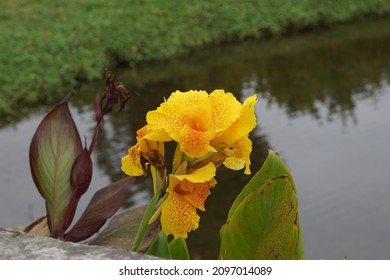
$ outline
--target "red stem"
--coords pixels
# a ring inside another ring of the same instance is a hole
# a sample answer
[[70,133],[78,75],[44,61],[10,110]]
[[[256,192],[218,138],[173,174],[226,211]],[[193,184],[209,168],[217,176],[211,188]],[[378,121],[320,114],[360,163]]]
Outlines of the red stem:
[[99,132],[100,123],[103,118],[102,116],[97,122],[94,132],[90,146],[88,150],[89,155],[91,156],[92,153],[97,139],[97,136]]
[[72,195],[70,200],[68,204],[67,210],[62,228],[59,234],[59,239],[63,241],[64,237],[65,232],[68,228],[73,220],[77,206],[79,199],[79,197],[77,197],[77,190],[75,189],[73,189]]

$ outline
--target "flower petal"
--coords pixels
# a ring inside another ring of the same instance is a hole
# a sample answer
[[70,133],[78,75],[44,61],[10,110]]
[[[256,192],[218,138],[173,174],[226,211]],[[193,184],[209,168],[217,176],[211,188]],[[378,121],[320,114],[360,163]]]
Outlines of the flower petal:
[[144,174],[144,171],[141,165],[140,160],[140,156],[139,151],[138,151],[136,146],[133,146],[128,150],[129,154],[123,157],[122,160],[122,164],[121,168],[123,172],[130,176],[140,176]]
[[[142,138],[153,141],[157,142],[161,142],[172,141],[173,139],[162,129],[151,130],[147,124],[147,129],[146,131],[142,131]],[[138,136],[138,131],[137,134]]]
[[188,118],[185,114],[186,109],[184,105],[182,104],[170,102],[163,102],[157,109],[153,111],[149,111],[146,116],[149,128],[153,131],[161,130],[165,132],[172,138],[176,141],[179,137],[182,127],[188,122]]
[[197,91],[191,90],[187,92],[183,92],[177,91],[173,93],[168,100],[168,103],[174,103],[185,107],[184,113],[186,117],[185,125],[195,130],[202,131],[206,131],[210,129],[210,125],[212,120],[211,110],[212,110],[207,92],[203,91]]
[[210,163],[197,169],[191,173],[190,174],[176,175],[170,175],[181,181],[185,180],[185,179],[193,183],[201,183],[206,182],[212,179],[216,174],[216,169],[215,165],[211,162]]
[[183,92],[177,91],[172,94],[168,100],[160,105],[156,110],[152,111],[147,114],[147,120],[150,130],[156,133],[156,135],[149,133],[144,137],[147,139],[157,141],[175,140],[176,142],[180,143],[181,151],[192,157],[202,157],[213,149],[209,144],[210,140],[215,136],[215,131],[212,127],[212,110],[208,95],[205,91],[193,91]]
[[238,140],[234,143],[232,147],[233,149],[232,155],[225,159],[224,164],[227,168],[234,170],[239,170],[245,167],[245,169],[244,173],[248,175],[251,174],[250,169],[250,156],[252,149],[252,144],[251,140],[247,137],[242,137],[242,138]]
[[212,137],[212,132],[208,130],[209,131],[201,131],[193,129],[188,126],[184,126],[181,131],[180,137],[177,140],[180,144],[181,151],[193,158],[198,158],[204,156],[209,152],[214,150],[209,144],[210,140]]
[[171,102],[178,103],[183,105],[187,108],[192,107],[201,107],[205,104],[209,102],[208,100],[209,96],[206,91],[203,91],[192,90],[185,92],[177,91],[172,93],[167,102]]
[[185,199],[193,206],[203,211],[205,211],[204,204],[206,199],[210,193],[209,189],[215,186],[216,182],[216,181],[213,177],[211,180],[203,183],[193,183],[186,180],[183,180],[180,185],[179,185],[175,187],[175,191],[179,194]]
[[217,136],[211,141],[211,145],[216,148],[218,147],[229,146],[233,145],[235,141],[239,139],[244,136],[248,135],[251,130],[256,127],[256,117],[254,113],[254,107],[257,102],[257,95],[252,95],[245,100],[243,106],[242,104],[241,110],[240,117],[229,127]]
[[232,93],[227,93],[223,90],[214,90],[209,96],[210,103],[212,108],[212,124],[213,128],[216,132],[220,132],[224,130],[230,126],[233,122],[237,120],[240,115],[241,107],[241,103],[234,97]]
[[162,229],[166,235],[173,234],[175,238],[187,238],[187,233],[198,228],[199,222],[200,217],[196,213],[196,208],[189,203],[188,201],[178,194],[172,191],[162,205],[161,222]]

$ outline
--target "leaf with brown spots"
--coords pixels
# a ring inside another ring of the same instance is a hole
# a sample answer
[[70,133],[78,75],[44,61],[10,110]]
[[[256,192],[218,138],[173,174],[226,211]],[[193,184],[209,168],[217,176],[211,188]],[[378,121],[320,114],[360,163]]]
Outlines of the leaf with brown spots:
[[262,167],[238,196],[230,210],[227,223],[222,227],[220,232],[221,242],[219,259],[303,259],[303,242],[299,224],[298,209],[298,201],[295,186],[291,175],[288,169],[280,157],[270,150],[267,158]]

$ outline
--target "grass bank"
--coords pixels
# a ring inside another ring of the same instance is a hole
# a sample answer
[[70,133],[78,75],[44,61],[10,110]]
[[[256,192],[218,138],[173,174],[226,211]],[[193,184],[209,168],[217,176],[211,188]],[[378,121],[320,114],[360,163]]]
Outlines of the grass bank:
[[260,38],[321,26],[345,22],[369,16],[377,17],[390,13],[390,1],[382,0],[329,0],[325,1],[311,0],[288,1],[282,0],[254,0],[250,1],[222,0],[209,1],[205,0],[191,1],[166,0],[162,1],[120,0],[105,1],[101,0],[69,0],[64,2],[48,0],[17,0],[0,2],[0,118],[11,118],[42,102],[47,103],[54,103],[81,80],[87,80],[100,77],[105,66],[114,67],[119,64],[128,64],[132,66],[154,60],[164,60],[208,45],[226,43],[251,37]]

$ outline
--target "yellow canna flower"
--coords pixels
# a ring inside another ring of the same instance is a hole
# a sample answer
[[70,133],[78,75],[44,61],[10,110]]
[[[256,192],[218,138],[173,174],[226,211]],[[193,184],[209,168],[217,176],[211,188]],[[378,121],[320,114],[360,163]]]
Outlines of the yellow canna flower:
[[198,228],[200,218],[197,214],[197,210],[205,211],[204,204],[206,199],[210,193],[210,189],[216,185],[215,174],[216,170],[222,163],[228,168],[235,170],[244,169],[244,174],[250,174],[250,154],[252,150],[252,143],[248,136],[250,132],[256,125],[256,118],[254,112],[254,107],[257,101],[256,95],[250,96],[242,104],[230,93],[223,90],[214,90],[210,95],[205,91],[191,90],[187,92],[176,91],[156,109],[147,113],[147,125],[137,131],[137,143],[128,150],[128,155],[122,158],[122,170],[127,174],[133,176],[145,175],[150,164],[162,175],[159,177],[152,173],[154,186],[162,186],[155,188],[154,195],[159,197],[166,184],[166,170],[164,160],[164,141],[177,141],[177,147],[173,158],[172,169],[173,174],[169,174],[169,181],[166,193],[160,205],[148,222],[152,221],[161,213],[160,221],[162,229],[167,236],[171,234],[176,238],[180,237],[186,238],[189,232]]
[[249,157],[252,150],[252,144],[251,140],[247,137],[243,137],[238,140],[229,148],[225,150],[225,154],[227,157],[223,163],[227,168],[234,170],[239,170],[245,168],[244,173],[248,175],[250,174],[250,166],[251,162]]
[[163,103],[156,110],[152,111],[147,114],[147,121],[151,131],[164,131],[168,137],[179,143],[182,152],[193,158],[199,158],[204,156],[210,152],[215,152],[234,144],[239,139],[246,135],[255,127],[256,123],[253,106],[256,102],[256,96],[249,97],[242,105],[231,93],[225,93],[224,90],[215,90],[209,95],[204,91],[197,91],[191,90],[187,92],[176,91]]
[[151,130],[163,130],[174,140],[180,144],[182,151],[191,157],[201,157],[211,150],[209,143],[214,134],[211,125],[212,118],[211,113],[211,106],[208,98],[208,94],[204,91],[190,91],[185,93],[177,91],[171,95],[167,101],[163,103],[154,111],[148,112],[147,117],[148,124]]
[[[164,152],[164,147],[163,143],[157,141],[153,141],[153,139],[166,139],[168,142],[170,139],[164,132],[160,131],[150,131],[147,125],[137,131],[137,138],[138,142],[133,146],[128,149],[128,154],[122,158],[122,171],[130,176],[138,176],[145,175],[147,170],[147,165],[151,164],[156,166],[161,172],[164,164],[163,160]],[[146,136],[151,139],[150,141]]]
[[257,102],[257,96],[254,95],[247,98],[242,105],[240,109],[240,115],[235,121],[230,124],[230,126],[218,134],[212,139],[210,144],[217,150],[220,150],[226,148],[228,157],[223,164],[228,168],[235,170],[245,168],[244,174],[250,174],[250,159],[249,157],[252,150],[252,143],[248,136],[250,131],[256,127],[256,118],[254,113],[255,105]]
[[169,185],[166,191],[167,193],[167,197],[161,207],[161,223],[162,229],[166,235],[172,234],[176,238],[180,237],[187,238],[188,232],[198,229],[200,216],[196,213],[197,209],[205,211],[204,204],[207,197],[210,193],[209,189],[215,186],[216,182],[214,178],[216,169],[213,163],[209,163],[209,164],[193,171],[191,174],[184,174],[180,175],[170,174],[169,179]]
[[124,173],[130,176],[139,176],[144,175],[145,172],[141,164],[141,159],[140,152],[137,144],[128,149],[128,155],[122,157],[122,166],[121,168]]

